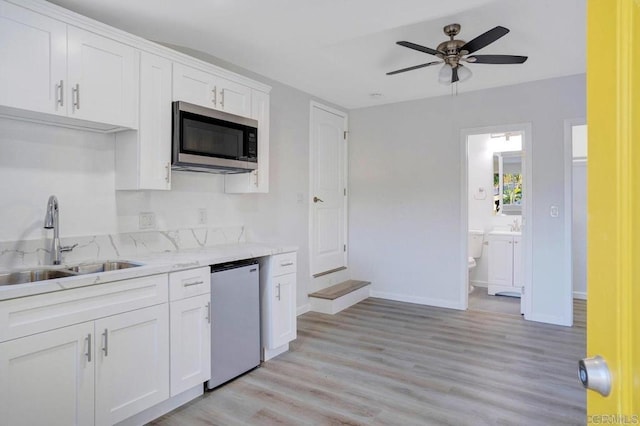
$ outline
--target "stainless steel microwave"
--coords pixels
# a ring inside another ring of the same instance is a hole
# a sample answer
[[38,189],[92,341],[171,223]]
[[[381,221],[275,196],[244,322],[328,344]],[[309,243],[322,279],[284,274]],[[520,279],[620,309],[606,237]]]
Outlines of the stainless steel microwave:
[[172,158],[172,170],[187,170],[217,173],[246,173],[258,168],[258,122],[252,119],[223,112],[176,100],[173,105]]

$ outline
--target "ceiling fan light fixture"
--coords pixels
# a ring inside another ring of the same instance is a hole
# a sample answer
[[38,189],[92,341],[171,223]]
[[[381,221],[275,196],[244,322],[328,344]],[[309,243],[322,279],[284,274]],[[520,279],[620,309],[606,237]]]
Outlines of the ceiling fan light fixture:
[[438,80],[440,84],[442,84],[447,85],[451,83],[452,77],[452,71],[453,73],[452,67],[448,64],[445,63],[441,68],[438,75]]
[[468,80],[472,75],[472,73],[470,69],[459,64],[458,69],[458,77],[460,82],[462,82]]

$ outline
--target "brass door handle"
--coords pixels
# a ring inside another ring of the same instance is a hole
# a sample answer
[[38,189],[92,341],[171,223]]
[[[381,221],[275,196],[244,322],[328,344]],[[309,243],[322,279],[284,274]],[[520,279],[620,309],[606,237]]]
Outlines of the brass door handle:
[[315,196],[314,195],[313,202],[315,203],[319,202],[323,202],[323,200]]

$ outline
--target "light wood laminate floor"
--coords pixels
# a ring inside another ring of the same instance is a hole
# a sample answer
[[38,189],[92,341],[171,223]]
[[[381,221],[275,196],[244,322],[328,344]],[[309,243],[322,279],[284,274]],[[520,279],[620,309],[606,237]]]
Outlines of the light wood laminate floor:
[[524,321],[520,316],[491,312],[451,310],[370,298],[334,316],[310,312],[298,317],[298,338],[291,346],[291,350],[230,383],[157,420],[154,425],[337,425],[584,425],[586,420],[585,407],[585,392],[576,377],[577,360],[585,354],[585,303],[576,300],[574,328],[555,326]]

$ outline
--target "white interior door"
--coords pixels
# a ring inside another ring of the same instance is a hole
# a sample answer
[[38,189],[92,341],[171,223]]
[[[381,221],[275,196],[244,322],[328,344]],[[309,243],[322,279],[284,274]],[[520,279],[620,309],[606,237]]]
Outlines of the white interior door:
[[310,123],[310,248],[310,257],[311,274],[316,275],[347,267],[347,256],[346,237],[347,233],[346,218],[346,134],[347,118],[346,113],[329,108],[314,102],[311,106]]

